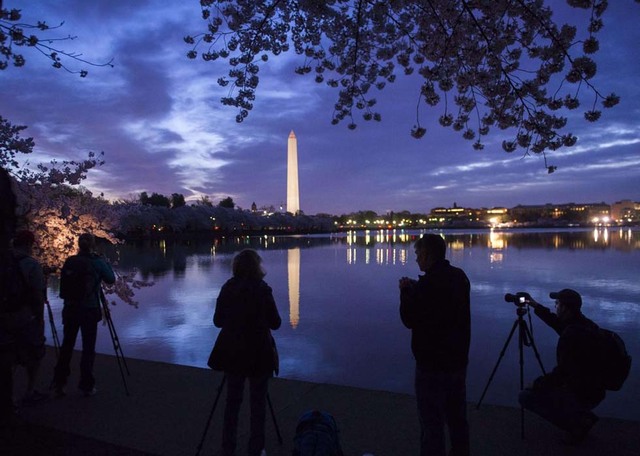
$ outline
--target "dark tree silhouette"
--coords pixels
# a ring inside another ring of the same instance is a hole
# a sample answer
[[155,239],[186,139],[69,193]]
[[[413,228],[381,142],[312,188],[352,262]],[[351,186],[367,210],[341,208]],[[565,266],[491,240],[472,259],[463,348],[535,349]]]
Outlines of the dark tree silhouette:
[[227,208],[232,209],[235,207],[235,203],[231,197],[230,196],[223,199],[219,202],[219,207]]
[[71,73],[77,74],[81,77],[86,77],[88,73],[86,69],[78,70],[71,69],[65,62],[69,60],[95,67],[102,67],[106,66],[113,67],[112,60],[105,63],[98,64],[84,59],[81,54],[67,51],[59,47],[58,43],[75,40],[76,36],[51,37],[48,32],[61,28],[64,22],[56,26],[50,26],[44,21],[38,21],[36,25],[20,22],[22,17],[21,10],[15,9],[4,9],[2,0],[0,0],[0,70],[7,70],[10,66],[23,67],[27,61],[21,50],[35,50],[52,62],[52,66],[57,69],[63,69]]

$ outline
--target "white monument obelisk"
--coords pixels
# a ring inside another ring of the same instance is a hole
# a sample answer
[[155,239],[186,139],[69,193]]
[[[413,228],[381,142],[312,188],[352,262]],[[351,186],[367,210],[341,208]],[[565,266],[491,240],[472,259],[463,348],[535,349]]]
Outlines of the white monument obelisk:
[[299,196],[298,173],[297,144],[297,140],[293,130],[289,133],[288,142],[288,152],[287,175],[287,202],[286,211],[295,215],[300,211]]

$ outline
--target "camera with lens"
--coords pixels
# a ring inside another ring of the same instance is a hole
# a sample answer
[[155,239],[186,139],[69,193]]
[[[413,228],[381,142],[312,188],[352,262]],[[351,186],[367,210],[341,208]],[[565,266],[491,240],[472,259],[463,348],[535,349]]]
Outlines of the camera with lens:
[[506,293],[504,297],[506,302],[510,302],[514,304],[519,307],[523,307],[529,304],[530,300],[529,294],[525,292],[519,292],[515,294]]

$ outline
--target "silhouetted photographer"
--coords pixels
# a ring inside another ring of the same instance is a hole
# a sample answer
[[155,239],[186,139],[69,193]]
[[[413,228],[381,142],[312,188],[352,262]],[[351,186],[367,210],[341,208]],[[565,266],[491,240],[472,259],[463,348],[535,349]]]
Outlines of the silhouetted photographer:
[[579,293],[570,289],[564,289],[558,292],[549,293],[550,298],[555,300],[555,313],[526,294],[527,304],[531,306],[538,317],[560,335],[556,350],[557,364],[551,372],[537,378],[532,386],[520,392],[519,401],[523,407],[534,412],[569,433],[569,443],[580,443],[599,418],[591,411],[605,398],[605,389],[601,361],[598,354],[602,352],[602,341],[598,325],[581,313],[582,299]]
[[79,236],[78,243],[79,251],[77,255],[70,256],[65,262],[61,271],[60,297],[65,301],[62,313],[63,325],[63,341],[58,361],[55,368],[53,385],[57,396],[66,396],[65,388],[70,372],[70,364],[76,340],[80,331],[82,338],[82,351],[80,365],[80,380],[78,386],[85,396],[93,396],[96,392],[93,370],[98,323],[102,319],[101,302],[101,283],[113,284],[115,280],[115,275],[110,265],[100,256],[95,253],[95,237],[89,233],[84,233]]

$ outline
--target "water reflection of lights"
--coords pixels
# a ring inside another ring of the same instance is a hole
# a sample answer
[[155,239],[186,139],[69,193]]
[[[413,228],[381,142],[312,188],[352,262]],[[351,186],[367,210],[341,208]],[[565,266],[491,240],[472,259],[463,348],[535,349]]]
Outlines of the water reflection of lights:
[[300,317],[299,307],[300,309],[300,248],[288,249],[288,280],[289,302],[289,310],[290,326],[294,329],[298,326]]
[[[409,250],[404,248],[400,248],[389,246],[374,248],[364,247],[364,264],[371,264],[373,260],[378,265],[406,265],[409,257]],[[346,258],[347,264],[352,265],[357,264],[358,250],[355,246],[346,248]]]
[[503,254],[498,252],[492,252],[490,255],[490,263],[501,263],[503,260]]
[[601,235],[602,237],[602,241],[604,244],[608,244],[609,238],[609,231],[607,228],[601,229],[602,228],[598,228],[594,229],[593,234],[594,242],[598,243],[600,240]]
[[356,260],[357,252],[355,248],[348,247],[346,251],[347,255],[347,264],[355,264]]
[[504,249],[506,245],[506,241],[504,233],[498,232],[491,230],[489,237],[489,243],[488,248],[500,250]]

